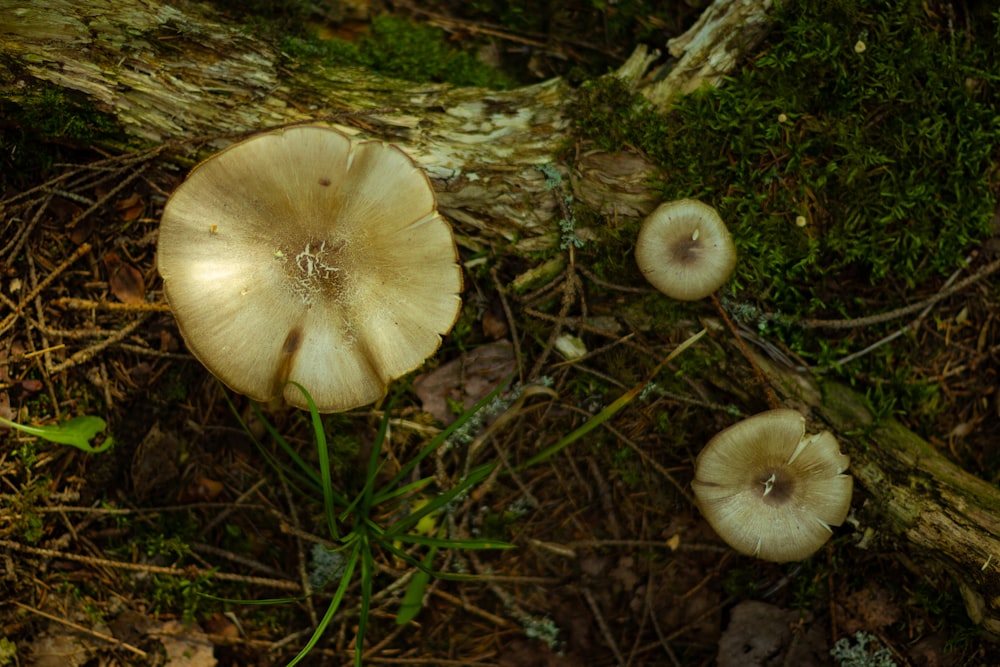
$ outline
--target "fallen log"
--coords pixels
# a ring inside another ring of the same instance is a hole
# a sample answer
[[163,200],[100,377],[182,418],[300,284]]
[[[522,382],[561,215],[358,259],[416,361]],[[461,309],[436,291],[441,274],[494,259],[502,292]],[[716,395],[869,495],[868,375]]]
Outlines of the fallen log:
[[843,450],[851,456],[850,471],[867,497],[858,514],[861,531],[870,533],[880,549],[898,549],[920,568],[936,564],[948,572],[960,590],[969,617],[993,639],[1000,639],[1000,489],[963,470],[923,439],[892,418],[876,418],[862,395],[838,383],[819,380],[765,359],[757,359],[777,393],[790,405],[807,409],[815,419],[838,436]]
[[[577,93],[560,78],[506,92],[433,84],[418,84],[392,79],[357,68],[297,62],[261,37],[250,34],[204,4],[133,0],[0,2],[0,96],[15,105],[38,97],[39,91],[51,86],[81,96],[115,121],[128,136],[125,148],[171,141],[192,152],[195,140],[212,151],[263,128],[325,119],[350,132],[397,143],[428,171],[445,214],[490,236],[538,236],[551,232],[561,214],[560,199],[541,167],[555,165],[570,142],[569,117]],[[572,186],[587,203],[600,203],[606,213],[623,217],[642,217],[658,203],[647,184],[656,169],[636,154],[593,153],[581,156]],[[682,39],[695,45],[689,57],[682,56],[670,79],[687,89],[726,73],[719,65],[735,63],[735,46],[723,38],[734,23],[753,13],[755,25],[764,25],[770,1],[726,1],[713,4],[710,20]],[[664,79],[644,84],[642,78],[659,54],[640,48],[619,74],[633,87],[667,101],[674,87]],[[742,41],[739,48],[751,47],[754,41]]]

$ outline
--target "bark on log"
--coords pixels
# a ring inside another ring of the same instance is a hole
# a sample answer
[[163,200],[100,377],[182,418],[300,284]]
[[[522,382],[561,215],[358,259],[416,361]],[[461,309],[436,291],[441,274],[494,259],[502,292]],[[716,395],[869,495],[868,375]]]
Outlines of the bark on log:
[[879,543],[891,549],[895,540],[916,564],[936,563],[950,573],[961,592],[969,616],[993,639],[1000,639],[1000,489],[962,470],[927,442],[894,419],[875,419],[863,397],[838,383],[822,382],[764,359],[758,360],[781,397],[808,410],[840,439],[843,450],[851,456],[850,471],[870,498],[860,513],[863,528],[871,528],[881,534]]
[[[541,167],[558,164],[558,155],[569,140],[568,119],[575,92],[559,79],[516,90],[500,92],[401,82],[358,70],[301,66],[284,58],[276,48],[229,24],[202,4],[153,0],[39,0],[19,2],[0,0],[0,93],[15,103],[41,84],[76,91],[117,119],[137,145],[215,136],[219,148],[240,134],[289,123],[331,118],[348,131],[397,142],[430,173],[444,214],[493,237],[555,236],[554,223],[561,216],[559,194],[551,190]],[[892,420],[875,422],[861,398],[839,385],[816,381],[761,359],[784,398],[804,403],[839,436],[852,458],[852,472],[871,499],[861,518],[878,522],[877,528],[896,537],[913,556],[945,566],[959,584],[970,615],[993,637],[1000,636],[1000,491],[952,464],[927,443]],[[691,32],[670,43],[676,62],[664,71],[647,72],[659,54],[639,48],[618,74],[662,108],[677,94],[716,80],[765,34],[770,0],[717,0]],[[578,157],[572,173],[557,165],[581,200],[609,214],[639,218],[658,203],[646,185],[654,168],[638,154],[589,153]]]
[[[0,94],[16,103],[38,85],[51,85],[80,93],[114,118],[137,143],[190,140],[207,135],[223,135],[214,145],[219,149],[236,135],[290,123],[333,117],[349,131],[396,142],[426,169],[434,182],[442,212],[491,236],[531,236],[552,232],[561,213],[559,197],[539,167],[555,163],[569,141],[568,119],[575,92],[560,79],[506,92],[397,81],[354,68],[334,69],[296,64],[269,44],[228,23],[203,4],[163,3],[158,0],[40,0],[28,1],[0,0]],[[575,191],[587,203],[619,217],[641,217],[656,205],[656,197],[646,186],[655,170],[638,155],[594,153],[582,156],[572,180]],[[701,76],[718,74],[718,63],[734,63],[733,46],[725,37],[735,21],[744,21],[749,12],[763,22],[769,0],[723,0],[713,5],[712,18],[687,40],[698,47],[675,71],[687,88],[697,84]],[[636,86],[656,56],[641,49],[620,74]],[[662,81],[646,87],[664,100],[670,97],[670,85]]]

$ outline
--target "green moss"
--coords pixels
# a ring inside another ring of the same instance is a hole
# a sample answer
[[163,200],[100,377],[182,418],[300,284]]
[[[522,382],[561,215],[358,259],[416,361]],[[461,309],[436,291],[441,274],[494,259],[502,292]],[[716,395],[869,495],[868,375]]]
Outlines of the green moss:
[[72,147],[86,147],[96,143],[107,145],[117,145],[124,142],[124,133],[111,116],[102,112],[80,96],[52,87],[44,86],[18,91],[17,95],[0,96],[0,118],[4,119],[5,128],[0,137],[0,170],[4,191],[9,184],[18,187],[39,180],[38,173],[49,169],[65,151],[64,145]]
[[687,95],[664,117],[635,95],[631,100],[619,81],[605,78],[583,89],[576,124],[580,136],[609,151],[638,146],[664,168],[667,177],[661,187],[665,200],[689,195],[714,203],[729,223],[742,256],[733,289],[750,291],[766,310],[802,314],[818,311],[857,312],[865,307],[857,297],[859,283],[884,284],[891,280],[911,287],[960,267],[970,247],[990,235],[996,173],[991,154],[1000,136],[998,113],[1000,78],[991,64],[997,54],[963,34],[932,23],[919,2],[826,2],[802,0],[784,3],[777,12],[776,30],[760,55],[720,87]]
[[62,89],[46,86],[28,90],[14,98],[0,98],[0,111],[7,121],[34,134],[38,138],[49,141],[60,141],[87,145],[102,139],[120,140],[124,136],[113,117],[100,111],[87,101]]
[[317,59],[335,66],[359,66],[392,77],[418,82],[440,82],[463,86],[477,86],[499,89],[512,87],[513,80],[478,60],[473,53],[456,48],[448,42],[446,33],[441,29],[390,16],[383,16],[373,20],[369,29],[357,42],[348,42],[336,39],[328,40],[306,37],[291,37],[282,42],[283,51],[300,59]]

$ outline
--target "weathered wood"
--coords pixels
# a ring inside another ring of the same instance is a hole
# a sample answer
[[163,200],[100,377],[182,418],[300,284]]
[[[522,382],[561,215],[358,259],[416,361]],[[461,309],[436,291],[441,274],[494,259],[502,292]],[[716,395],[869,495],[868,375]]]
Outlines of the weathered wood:
[[993,639],[1000,639],[1000,489],[970,474],[946,458],[942,453],[894,419],[875,419],[862,396],[836,382],[822,382],[760,358],[760,363],[781,397],[811,410],[812,416],[838,435],[843,449],[851,457],[850,471],[869,498],[859,513],[862,529],[874,529],[878,548],[898,548],[909,554],[916,565],[938,564],[950,573],[960,590],[970,617]]
[[[558,194],[540,168],[558,162],[558,155],[569,145],[569,111],[577,96],[560,78],[511,91],[489,91],[436,84],[415,84],[387,78],[355,68],[333,68],[292,61],[266,41],[231,24],[204,4],[150,0],[0,0],[0,93],[15,103],[40,86],[54,86],[80,94],[117,120],[137,145],[218,136],[209,146],[221,148],[239,134],[290,123],[329,118],[346,130],[397,143],[430,173],[443,213],[490,236],[554,236],[555,222],[562,216]],[[585,154],[576,173],[560,169],[584,202],[620,217],[641,217],[658,203],[647,184],[656,172],[639,154]],[[699,65],[698,58],[732,61],[732,48],[719,35],[733,24],[727,15],[745,16],[749,4],[763,17],[770,2],[721,0],[713,6],[712,19],[685,40],[698,47],[682,58],[676,74],[718,70]],[[655,57],[641,48],[620,75],[637,86]],[[667,100],[669,84],[660,81],[644,88]],[[685,86],[693,85],[685,74]]]

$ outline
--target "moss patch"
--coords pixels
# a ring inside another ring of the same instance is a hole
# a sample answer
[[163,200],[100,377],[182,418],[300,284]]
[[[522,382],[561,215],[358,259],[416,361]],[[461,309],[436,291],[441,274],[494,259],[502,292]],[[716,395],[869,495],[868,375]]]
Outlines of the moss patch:
[[113,118],[101,112],[88,102],[61,89],[45,86],[25,89],[16,96],[0,96],[0,117],[6,127],[0,135],[0,172],[3,176],[0,185],[5,192],[9,184],[19,187],[25,182],[37,180],[37,172],[49,169],[60,151],[60,145],[83,147],[98,143],[115,145],[124,141],[124,134]]
[[[992,154],[1000,136],[1000,78],[995,69],[997,43],[947,28],[915,0],[903,2],[798,0],[781,4],[770,40],[754,59],[720,88],[703,90],[681,99],[670,113],[662,117],[640,98],[623,105],[627,92],[612,78],[586,87],[577,120],[580,136],[610,150],[636,145],[658,162],[668,175],[661,187],[665,200],[689,195],[715,204],[729,224],[742,255],[733,286],[736,291],[749,290],[766,310],[799,315],[820,312],[855,312],[866,305],[857,296],[857,284],[915,286],[960,267],[969,248],[990,235],[997,173]],[[990,34],[997,29],[997,13],[990,20]]]
[[333,39],[325,40],[314,37],[289,37],[282,43],[283,51],[300,59],[317,59],[334,66],[353,66],[362,67],[385,75],[416,82],[437,82],[465,86],[477,86],[499,89],[510,88],[514,82],[499,71],[479,61],[473,52],[457,48],[448,42],[446,33],[441,29],[390,16],[374,18],[368,31],[355,42]]

